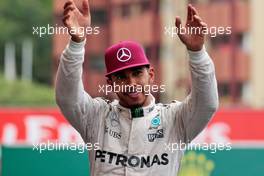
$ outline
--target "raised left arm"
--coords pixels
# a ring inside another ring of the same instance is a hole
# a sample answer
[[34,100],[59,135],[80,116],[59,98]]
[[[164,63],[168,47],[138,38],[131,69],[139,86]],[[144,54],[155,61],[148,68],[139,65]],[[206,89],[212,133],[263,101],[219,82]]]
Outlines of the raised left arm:
[[[193,6],[189,5],[188,10],[187,21],[185,26],[186,28],[195,27],[200,29],[199,33],[183,34],[178,34],[181,41],[185,44],[189,54],[190,60],[189,59],[191,74],[192,82],[192,86],[190,95],[181,103],[177,106],[175,114],[178,133],[181,137],[180,138],[185,142],[191,142],[205,127],[214,114],[218,107],[218,102],[217,81],[216,81],[214,65],[210,57],[206,51],[204,45],[204,41],[205,35],[201,32],[208,26],[201,19],[198,15],[198,13]],[[179,28],[181,24],[181,21],[179,17],[176,17],[175,25]]]

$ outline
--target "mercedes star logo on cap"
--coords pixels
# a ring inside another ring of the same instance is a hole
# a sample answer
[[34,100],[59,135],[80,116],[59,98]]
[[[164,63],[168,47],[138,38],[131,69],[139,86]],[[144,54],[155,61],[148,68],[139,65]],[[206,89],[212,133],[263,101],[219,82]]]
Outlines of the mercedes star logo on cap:
[[131,59],[131,53],[129,49],[125,48],[120,48],[117,52],[117,59],[121,62],[125,62]]

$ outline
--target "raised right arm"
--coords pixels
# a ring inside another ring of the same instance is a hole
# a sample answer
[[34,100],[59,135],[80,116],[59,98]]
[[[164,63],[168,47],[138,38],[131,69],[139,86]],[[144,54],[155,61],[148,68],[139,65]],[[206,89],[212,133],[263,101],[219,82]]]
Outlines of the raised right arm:
[[71,40],[63,52],[60,59],[60,63],[58,68],[55,87],[55,93],[56,101],[62,112],[67,119],[71,124],[83,137],[87,138],[89,136],[86,136],[87,132],[86,129],[89,124],[93,124],[93,122],[98,114],[96,106],[96,100],[92,99],[85,91],[83,86],[82,77],[82,66],[84,59],[84,49],[85,41],[78,43],[74,42]]
[[[71,34],[71,39],[61,56],[56,79],[55,87],[56,97],[56,101],[63,114],[74,128],[79,132],[85,141],[90,139],[95,134],[97,129],[100,122],[100,116],[99,111],[103,108],[105,104],[103,100],[99,98],[93,99],[84,89],[82,78],[82,66],[84,61],[84,57],[85,49],[84,47],[86,42],[84,37],[80,34]],[[83,13],[80,12],[76,7],[73,1],[70,0],[64,4],[64,13],[63,24],[67,27],[69,31],[73,28],[84,27],[90,26],[90,15],[88,1],[86,0],[83,1]]]

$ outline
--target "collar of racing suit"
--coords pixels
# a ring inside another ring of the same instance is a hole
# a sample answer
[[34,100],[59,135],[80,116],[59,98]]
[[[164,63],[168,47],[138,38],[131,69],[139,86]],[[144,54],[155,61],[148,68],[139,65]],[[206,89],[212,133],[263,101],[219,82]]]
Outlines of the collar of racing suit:
[[118,103],[118,107],[121,109],[125,110],[130,111],[131,117],[134,118],[138,118],[146,116],[146,115],[154,110],[155,104],[155,98],[152,94],[148,95],[151,96],[151,101],[149,105],[142,107],[134,108],[130,108],[132,109],[124,107]]

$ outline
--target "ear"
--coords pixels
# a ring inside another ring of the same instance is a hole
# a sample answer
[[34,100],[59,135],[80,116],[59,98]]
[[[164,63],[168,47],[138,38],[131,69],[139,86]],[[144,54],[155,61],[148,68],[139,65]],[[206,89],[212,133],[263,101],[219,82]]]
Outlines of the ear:
[[151,65],[148,71],[150,84],[153,84],[155,79],[155,71],[153,67]]

